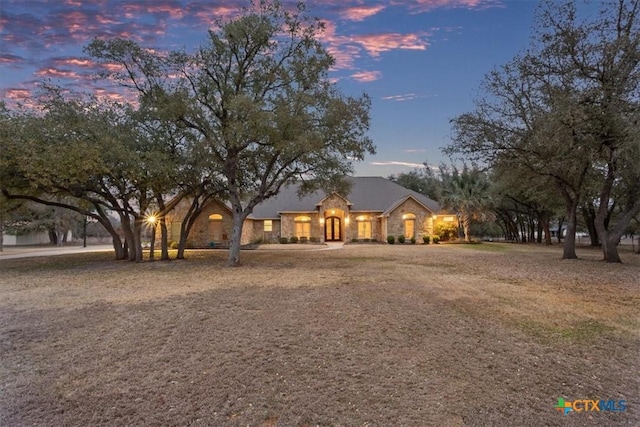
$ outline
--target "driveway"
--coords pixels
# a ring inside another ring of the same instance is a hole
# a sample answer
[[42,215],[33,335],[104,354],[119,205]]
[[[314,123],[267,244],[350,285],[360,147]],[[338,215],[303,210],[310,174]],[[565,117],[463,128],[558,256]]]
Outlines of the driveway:
[[54,246],[46,247],[35,247],[31,246],[27,247],[14,246],[4,247],[2,252],[0,252],[0,260],[35,257],[60,255],[90,252],[100,252],[113,251],[113,245],[93,245],[88,247],[76,246],[66,246],[58,247]]

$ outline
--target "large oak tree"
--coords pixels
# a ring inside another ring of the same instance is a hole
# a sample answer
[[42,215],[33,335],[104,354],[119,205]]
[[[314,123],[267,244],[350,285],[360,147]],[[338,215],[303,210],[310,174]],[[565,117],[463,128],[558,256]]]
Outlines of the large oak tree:
[[278,2],[261,1],[246,9],[241,14],[209,31],[207,43],[194,53],[174,52],[164,55],[152,52],[128,40],[94,40],[86,50],[98,60],[121,65],[121,71],[110,76],[140,91],[142,101],[161,110],[164,118],[188,129],[203,142],[208,156],[216,163],[222,182],[221,196],[229,202],[233,216],[233,227],[230,240],[229,265],[238,265],[243,223],[257,204],[277,194],[283,186],[293,182],[302,182],[302,189],[312,189],[352,172],[352,162],[363,159],[365,153],[374,153],[374,146],[367,136],[370,102],[368,96],[352,97],[341,94],[327,76],[334,61],[318,40],[323,28],[320,22],[306,17],[302,2],[293,10],[287,10]]

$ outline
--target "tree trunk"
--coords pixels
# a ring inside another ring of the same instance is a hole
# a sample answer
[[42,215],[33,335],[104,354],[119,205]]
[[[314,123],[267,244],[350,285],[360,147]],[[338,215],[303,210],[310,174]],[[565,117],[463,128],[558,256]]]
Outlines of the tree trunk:
[[596,215],[595,208],[593,202],[590,202],[580,207],[591,242],[591,246],[599,246],[600,244],[598,233],[595,224],[595,219]]
[[465,211],[461,211],[461,219],[464,235],[465,235],[464,240],[466,242],[471,242],[470,233],[470,225],[471,219],[469,213]]
[[167,213],[167,207],[161,194],[157,193],[156,198],[159,209],[159,217],[158,219],[160,227],[161,233],[161,260],[169,260],[168,243],[168,232],[165,217]]
[[156,225],[154,222],[152,225],[151,235],[150,246],[150,250],[149,257],[150,261],[154,261],[155,259],[155,250],[156,230]]
[[577,217],[577,200],[572,200],[571,202],[567,201],[567,214],[568,218],[567,225],[567,231],[564,242],[563,247],[563,254],[562,259],[577,259],[575,248],[576,233]]
[[558,223],[557,238],[558,243],[562,243],[563,236],[562,229],[563,224],[564,226],[565,217],[563,216],[558,219]]
[[550,220],[549,218],[545,218],[542,222],[543,231],[545,236],[545,244],[548,245],[552,245],[552,240],[550,228]]
[[120,214],[121,222],[121,226],[125,235],[128,247],[128,261],[138,262],[142,261],[142,247],[140,238],[142,229],[141,222],[136,219],[135,218],[132,226],[130,215],[124,214]]
[[232,222],[232,229],[230,243],[228,263],[228,267],[236,267],[240,265],[240,257],[241,239],[244,220],[248,214],[245,214],[240,206],[234,206]]
[[117,234],[112,234],[112,244],[114,248],[115,256],[116,260],[123,260],[127,258],[127,254],[125,248],[121,239],[119,235],[116,233]]
[[0,216],[0,252],[3,252],[4,238],[4,218],[1,217],[1,213]]
[[160,221],[161,239],[161,260],[170,260],[168,249],[168,231],[164,215],[162,216]]

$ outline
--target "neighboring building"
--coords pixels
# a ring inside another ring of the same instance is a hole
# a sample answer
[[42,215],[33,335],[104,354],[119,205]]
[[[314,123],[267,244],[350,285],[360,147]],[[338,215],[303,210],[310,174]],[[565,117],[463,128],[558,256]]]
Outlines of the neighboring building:
[[[456,215],[443,213],[438,203],[428,197],[381,177],[350,177],[351,189],[348,195],[333,194],[317,191],[300,198],[297,193],[298,187],[294,185],[286,187],[275,197],[271,198],[256,206],[253,212],[245,221],[241,243],[246,244],[254,242],[276,242],[279,237],[295,237],[321,241],[349,241],[354,238],[384,241],[388,235],[420,238],[424,234],[433,234],[434,225],[440,222],[457,224]],[[232,226],[231,209],[225,204],[214,200],[206,206],[191,230],[187,244],[191,247],[223,246],[228,244]],[[186,207],[178,206],[174,214],[166,217],[170,233],[169,240],[179,241],[180,219]]]

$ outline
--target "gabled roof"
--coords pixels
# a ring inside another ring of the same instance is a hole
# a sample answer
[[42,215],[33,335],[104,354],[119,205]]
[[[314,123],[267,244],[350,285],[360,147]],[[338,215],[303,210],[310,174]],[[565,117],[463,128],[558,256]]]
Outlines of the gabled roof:
[[[410,196],[430,210],[435,213],[440,211],[440,205],[433,200],[421,194],[382,177],[347,177],[352,184],[349,194],[341,196],[351,203],[350,210],[355,211],[384,212],[403,201]],[[324,191],[316,191],[300,198],[297,193],[298,185],[283,187],[278,195],[263,202],[256,206],[253,213],[250,217],[254,219],[278,219],[281,212],[313,212],[317,210],[317,205],[328,196]]]

